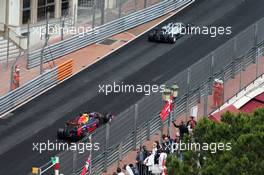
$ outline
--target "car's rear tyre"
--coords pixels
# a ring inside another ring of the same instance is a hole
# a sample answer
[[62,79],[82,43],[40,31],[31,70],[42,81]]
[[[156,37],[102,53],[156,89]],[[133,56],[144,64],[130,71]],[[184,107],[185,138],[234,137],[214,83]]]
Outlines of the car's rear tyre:
[[176,43],[176,39],[177,40],[175,36],[169,36],[168,38],[168,42],[172,44]]
[[162,37],[160,38],[161,42],[166,42],[164,43],[168,42],[168,36],[169,35],[165,34],[160,36]]
[[151,32],[148,36],[148,41],[153,42],[154,40],[155,35],[152,33]]
[[57,135],[58,139],[65,139],[65,132],[63,128],[59,128],[57,132]]

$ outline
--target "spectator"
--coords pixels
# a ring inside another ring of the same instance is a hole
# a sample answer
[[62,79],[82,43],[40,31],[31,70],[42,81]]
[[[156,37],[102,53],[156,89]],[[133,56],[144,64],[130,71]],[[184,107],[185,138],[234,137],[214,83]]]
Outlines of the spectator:
[[165,150],[163,149],[162,149],[160,154],[159,161],[159,167],[161,174],[162,175],[166,175],[167,173],[166,172],[166,168],[165,164],[167,156],[167,154]]
[[184,136],[185,133],[188,133],[188,129],[186,125],[185,125],[183,121],[181,121],[180,125],[175,124],[175,121],[173,121],[173,125],[177,128],[179,128],[180,135],[180,139],[182,140]]
[[163,143],[165,139],[167,136],[168,135],[163,134],[162,137],[162,143]]
[[176,134],[176,139],[175,137],[174,143],[172,143],[171,149],[171,153],[173,153],[178,154],[179,152],[178,146],[180,142],[180,134],[178,131]]
[[158,151],[159,153],[158,148],[160,148],[159,143],[160,142],[156,141],[153,143],[153,148],[151,154],[144,160],[144,164],[148,167],[148,171],[152,172],[151,171],[154,169],[155,162],[156,163],[155,159],[159,156]]
[[132,164],[129,164],[129,166],[133,172],[134,174],[135,175],[139,175],[138,169]]
[[189,121],[187,122],[187,126],[190,125],[192,130],[193,129],[194,129],[197,123],[196,122],[194,119],[194,116],[191,116]]
[[129,165],[124,165],[123,169],[124,169],[126,175],[134,175],[133,171],[132,170]]
[[140,174],[141,175],[142,175],[147,172],[147,168],[144,164],[144,160],[148,157],[148,151],[146,150],[146,146],[143,145],[143,146],[138,149],[137,148],[137,153],[136,162],[137,168]]
[[177,143],[181,142],[180,141],[180,134],[181,133],[177,132],[176,135],[174,142]]
[[154,159],[154,164],[158,164],[159,154],[160,156],[161,147],[159,143],[159,141],[155,141],[153,145],[153,149]]
[[165,154],[170,154],[171,152],[172,142],[170,141],[168,136],[165,136],[163,140],[162,147],[165,152],[167,153]]
[[188,130],[189,134],[192,135],[192,132],[196,125],[196,121],[194,120],[194,116],[191,116],[189,121],[187,122]]
[[120,167],[118,167],[117,170],[117,175],[125,175],[122,171]]

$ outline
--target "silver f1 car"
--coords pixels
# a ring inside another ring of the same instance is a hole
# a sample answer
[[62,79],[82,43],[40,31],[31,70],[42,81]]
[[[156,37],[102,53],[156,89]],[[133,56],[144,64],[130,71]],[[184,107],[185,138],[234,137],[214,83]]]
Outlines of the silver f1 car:
[[185,24],[179,22],[175,23],[173,22],[171,22],[159,29],[156,28],[151,31],[150,32],[148,36],[148,40],[152,42],[156,42],[173,43],[171,44],[175,43],[178,38],[181,37],[184,29],[189,27],[189,25],[185,25]]

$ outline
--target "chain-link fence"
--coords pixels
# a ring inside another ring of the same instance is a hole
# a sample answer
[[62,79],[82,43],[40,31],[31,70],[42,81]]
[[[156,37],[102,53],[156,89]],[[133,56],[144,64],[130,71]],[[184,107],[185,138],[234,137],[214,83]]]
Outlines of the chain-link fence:
[[91,26],[98,26],[109,22],[137,11],[141,10],[150,6],[158,3],[162,1],[160,0],[79,0],[78,7],[78,24],[87,24]]
[[[176,82],[180,88],[179,96],[176,100],[176,107],[173,112],[173,119],[183,120],[187,120],[191,107],[198,105],[199,110],[198,115],[203,117],[209,114],[216,108],[211,108],[212,102],[213,80],[217,78],[223,80],[224,92],[223,97],[225,101],[233,96],[264,72],[264,18],[246,29],[241,33],[201,59],[196,63],[164,83],[169,84]],[[155,93],[145,97],[129,108],[117,116],[111,123],[96,130],[92,137],[93,142],[97,142],[101,145],[100,150],[92,152],[92,174],[99,174],[105,170],[109,165],[122,159],[125,154],[134,149],[155,132],[160,131],[163,133],[163,126],[168,124],[168,116],[166,121],[161,122],[158,114],[162,107],[162,101],[161,94]],[[86,159],[90,153],[88,152],[81,154],[69,151],[59,154],[61,162],[61,172],[65,174],[75,174],[80,171]],[[83,142],[87,142],[88,139],[84,139]]]

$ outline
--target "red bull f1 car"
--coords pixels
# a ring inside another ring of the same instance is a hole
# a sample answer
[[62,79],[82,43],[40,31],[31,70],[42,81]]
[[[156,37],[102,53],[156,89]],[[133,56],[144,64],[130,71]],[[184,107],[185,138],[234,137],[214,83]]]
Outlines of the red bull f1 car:
[[64,128],[59,128],[57,133],[58,139],[66,140],[70,140],[75,141],[79,140],[83,138],[87,135],[91,133],[97,128],[109,122],[113,119],[113,115],[109,113],[105,114],[104,114],[97,112],[91,112],[93,113],[88,113],[80,114],[77,118],[70,120],[68,120],[65,124]]

